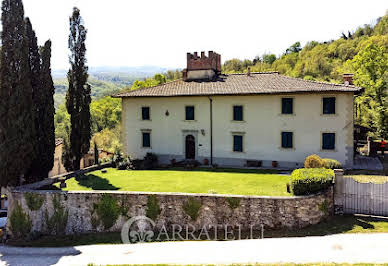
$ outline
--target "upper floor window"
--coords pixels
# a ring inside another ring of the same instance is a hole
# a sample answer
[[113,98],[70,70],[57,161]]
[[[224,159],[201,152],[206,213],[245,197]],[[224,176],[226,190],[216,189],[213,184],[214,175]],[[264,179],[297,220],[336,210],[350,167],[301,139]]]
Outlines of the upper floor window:
[[195,120],[195,110],[194,106],[186,106],[185,109],[185,120]]
[[150,107],[142,107],[142,120],[150,120]]
[[233,135],[233,151],[236,152],[243,152],[243,136],[241,135]]
[[243,106],[234,106],[233,109],[233,120],[236,121],[243,121]]
[[282,139],[281,140],[281,144],[282,148],[293,148],[293,132],[282,132],[281,135]]
[[336,112],[336,98],[334,97],[325,97],[322,99],[323,107],[323,114],[335,114]]
[[335,133],[322,133],[322,150],[334,150],[335,148]]
[[142,147],[146,148],[150,148],[151,146],[151,133],[149,132],[142,132]]
[[282,114],[293,114],[293,98],[282,98]]

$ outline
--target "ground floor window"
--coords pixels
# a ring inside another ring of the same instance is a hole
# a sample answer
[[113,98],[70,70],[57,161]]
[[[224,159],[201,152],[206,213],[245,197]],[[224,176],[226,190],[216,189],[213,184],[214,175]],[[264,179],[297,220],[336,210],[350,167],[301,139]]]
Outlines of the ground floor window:
[[142,132],[142,147],[146,148],[150,148],[151,146],[151,133],[149,132]]
[[241,135],[233,135],[233,151],[236,152],[243,152],[243,136]]
[[322,149],[325,150],[334,150],[335,148],[335,133],[322,133]]
[[281,135],[281,144],[282,148],[293,148],[293,132],[282,132]]

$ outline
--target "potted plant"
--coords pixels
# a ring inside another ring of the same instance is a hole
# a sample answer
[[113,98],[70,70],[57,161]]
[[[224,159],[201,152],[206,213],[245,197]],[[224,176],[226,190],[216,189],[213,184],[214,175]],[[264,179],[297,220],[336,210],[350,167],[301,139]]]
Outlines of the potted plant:
[[209,159],[205,158],[204,161],[204,165],[207,165],[205,166],[209,165]]
[[278,167],[278,162],[276,161],[272,161],[272,165],[274,168]]

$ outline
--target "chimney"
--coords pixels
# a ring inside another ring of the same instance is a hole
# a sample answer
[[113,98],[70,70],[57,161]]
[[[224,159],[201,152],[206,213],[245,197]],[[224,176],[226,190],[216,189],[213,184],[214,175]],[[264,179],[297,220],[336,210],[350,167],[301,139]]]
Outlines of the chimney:
[[251,71],[250,67],[248,67],[247,74],[248,77],[252,76],[251,75]]
[[347,85],[353,85],[353,80],[354,74],[348,73],[344,74],[343,73],[344,84]]

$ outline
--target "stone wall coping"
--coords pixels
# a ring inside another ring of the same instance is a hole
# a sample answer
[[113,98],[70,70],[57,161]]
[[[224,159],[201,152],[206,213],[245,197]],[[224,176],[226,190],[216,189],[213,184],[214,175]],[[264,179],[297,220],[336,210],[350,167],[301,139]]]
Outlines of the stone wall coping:
[[59,182],[64,181],[73,177],[81,174],[85,174],[91,172],[104,169],[104,168],[108,168],[112,166],[112,165],[111,161],[107,163],[98,165],[94,165],[77,171],[65,173],[57,176],[49,177],[41,181],[35,182],[37,183],[28,184],[17,187],[12,190],[15,191],[21,191],[38,189],[42,187],[54,184]]
[[257,199],[280,200],[294,200],[303,199],[314,198],[321,195],[326,193],[327,191],[323,191],[315,194],[300,196],[266,196],[244,195],[222,194],[193,193],[166,192],[152,192],[130,191],[111,191],[107,190],[79,191],[69,191],[43,190],[21,189],[16,189],[11,192],[14,193],[25,193],[48,194],[76,195],[82,195],[101,194],[99,195],[108,194],[113,194],[120,195],[118,194],[127,195],[153,195],[166,196],[199,197],[226,198],[233,197],[233,198],[252,199]]

